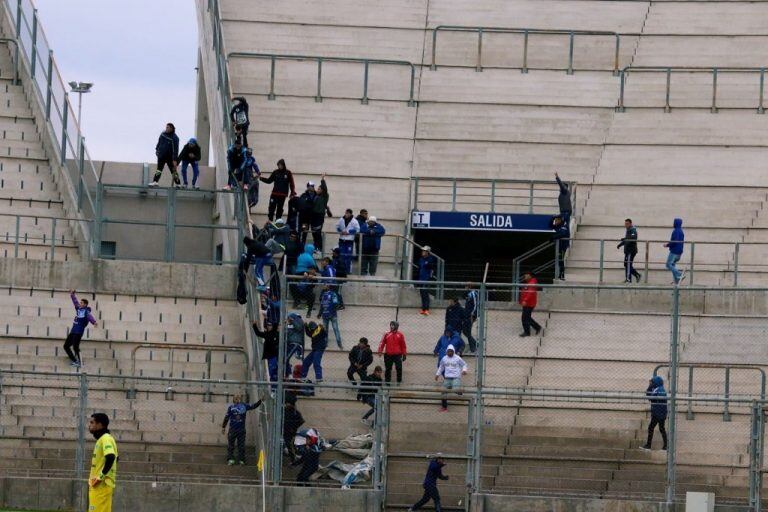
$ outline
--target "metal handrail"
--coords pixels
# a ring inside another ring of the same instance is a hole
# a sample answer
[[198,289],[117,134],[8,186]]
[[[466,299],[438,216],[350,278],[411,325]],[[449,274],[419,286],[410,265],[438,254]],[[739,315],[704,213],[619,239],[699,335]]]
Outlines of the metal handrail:
[[[532,215],[534,208],[535,191],[537,185],[549,185],[548,191],[557,191],[557,182],[549,180],[525,180],[503,179],[461,178],[434,178],[412,177],[409,179],[413,182],[412,193],[412,210],[419,210],[419,187],[450,187],[451,211],[456,211],[457,204],[462,204],[460,200],[459,188],[462,183],[476,184],[490,184],[490,212],[496,212],[498,194],[499,190],[511,190],[498,187],[499,185],[512,184],[525,186],[528,190],[527,203],[528,213]],[[572,207],[575,213],[577,182],[573,181],[567,181],[571,197]],[[510,196],[501,196],[505,198]]]
[[[723,369],[725,373],[724,390],[724,403],[723,421],[730,421],[729,402],[730,398],[730,376],[731,370],[745,370],[759,372],[761,381],[760,388],[760,400],[765,400],[766,392],[766,373],[764,369],[758,366],[741,364],[700,363],[699,363],[679,363],[677,367],[688,367],[688,395],[692,394],[694,379],[694,368],[707,369]],[[690,420],[694,419],[692,407],[692,402],[688,402],[687,418]],[[657,376],[660,369],[670,366],[667,364],[659,364],[654,368],[653,375]]]
[[136,367],[136,354],[138,350],[145,349],[169,349],[171,357],[170,360],[170,372],[168,378],[173,378],[173,372],[174,362],[173,357],[175,350],[206,351],[207,379],[211,380],[211,352],[215,351],[220,352],[235,352],[242,353],[246,361],[246,366],[251,366],[247,352],[242,347],[218,347],[209,345],[195,344],[154,343],[142,343],[133,348],[131,352],[131,378],[136,377],[135,371]]
[[482,59],[483,33],[497,33],[524,34],[522,74],[528,72],[527,60],[529,36],[533,34],[560,35],[569,35],[569,50],[568,65],[565,71],[569,74],[573,74],[574,43],[575,36],[608,36],[615,37],[614,76],[619,74],[620,33],[608,31],[596,31],[548,29],[518,28],[470,26],[439,25],[433,29],[432,40],[432,60],[430,70],[437,70],[436,56],[438,31],[465,32],[478,32],[477,62],[475,69],[479,72],[483,71]]
[[710,107],[711,113],[717,113],[719,109],[717,105],[717,89],[718,75],[722,73],[747,74],[759,74],[758,104],[755,111],[760,114],[765,113],[764,102],[764,92],[766,67],[696,67],[674,66],[627,66],[618,73],[620,77],[620,92],[616,112],[625,112],[626,108],[624,99],[626,82],[630,72],[653,73],[666,73],[665,100],[664,112],[670,112],[672,107],[670,103],[671,87],[671,77],[673,73],[704,73],[712,75],[712,102]]
[[369,99],[368,94],[369,68],[371,64],[394,65],[408,66],[410,70],[410,92],[408,102],[408,106],[415,106],[415,65],[409,61],[342,57],[332,57],[301,55],[287,55],[268,53],[246,52],[230,52],[227,56],[227,62],[232,58],[252,58],[270,60],[270,90],[267,98],[273,101],[276,97],[274,83],[275,83],[276,65],[276,60],[317,61],[317,92],[315,98],[315,102],[322,102],[322,62],[359,63],[364,65],[363,86],[363,93],[361,99],[361,104],[368,104]]
[[19,45],[17,40],[13,38],[0,38],[0,43],[4,43],[8,45],[14,45],[13,58],[14,74],[12,83],[17,86],[20,82],[19,75]]

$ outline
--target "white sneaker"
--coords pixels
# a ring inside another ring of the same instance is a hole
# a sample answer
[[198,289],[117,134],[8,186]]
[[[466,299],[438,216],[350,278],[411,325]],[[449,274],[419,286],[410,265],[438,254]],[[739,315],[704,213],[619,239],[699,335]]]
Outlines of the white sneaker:
[[152,181],[147,184],[148,187],[157,187],[159,185],[158,182]]
[[233,188],[228,185],[225,186],[221,189],[225,191],[229,191]]
[[680,280],[679,278],[678,284],[683,282],[686,278],[687,276],[687,272],[688,271],[684,270],[681,275]]

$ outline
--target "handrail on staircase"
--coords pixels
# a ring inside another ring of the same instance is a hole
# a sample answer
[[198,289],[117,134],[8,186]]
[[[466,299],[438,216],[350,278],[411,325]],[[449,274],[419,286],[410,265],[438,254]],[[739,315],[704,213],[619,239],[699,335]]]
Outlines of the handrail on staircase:
[[363,84],[363,91],[360,99],[362,104],[368,104],[369,100],[368,91],[370,65],[396,65],[410,67],[410,88],[408,106],[415,106],[415,65],[410,61],[343,57],[332,57],[305,55],[289,55],[269,53],[247,52],[230,52],[227,56],[227,62],[232,58],[249,58],[270,60],[270,87],[268,99],[273,101],[276,97],[275,90],[276,60],[307,61],[317,61],[317,85],[315,101],[322,102],[322,66],[324,62],[358,63],[364,65]]

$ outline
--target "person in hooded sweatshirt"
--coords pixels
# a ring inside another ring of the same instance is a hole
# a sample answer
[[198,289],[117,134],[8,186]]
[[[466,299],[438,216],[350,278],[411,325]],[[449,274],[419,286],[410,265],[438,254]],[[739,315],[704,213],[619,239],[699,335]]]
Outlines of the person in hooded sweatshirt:
[[437,357],[436,363],[438,367],[445,354],[446,355],[448,346],[453,346],[457,354],[462,355],[465,345],[463,340],[458,333],[448,328],[446,328],[444,333],[438,340],[432,353]]
[[313,244],[305,244],[303,252],[298,256],[295,268],[295,274],[301,275],[311,269],[318,270],[314,257],[315,248]]
[[559,188],[558,203],[560,215],[563,217],[565,223],[568,223],[572,214],[572,206],[571,195],[569,185],[561,180],[558,173],[555,173],[556,181]]
[[163,169],[167,165],[172,175],[174,185],[179,186],[180,182],[178,171],[179,139],[175,132],[175,126],[171,123],[167,123],[165,129],[159,136],[155,151],[157,159],[157,169],[154,175],[153,181],[148,184],[148,186],[156,187],[162,174]]
[[230,118],[237,137],[241,139],[244,146],[248,146],[247,136],[250,123],[249,116],[249,105],[244,97],[232,97],[232,106],[230,112]]
[[320,382],[323,380],[322,365],[322,358],[328,343],[328,335],[323,326],[312,321],[305,324],[305,331],[311,342],[311,351],[305,357],[302,363],[301,379],[306,379],[310,366],[314,366],[316,382]]
[[391,381],[392,373],[392,368],[394,365],[397,375],[397,384],[402,383],[402,363],[407,359],[407,349],[404,335],[398,329],[400,324],[396,321],[390,321],[390,330],[384,334],[377,351],[378,356],[384,356],[385,370],[385,379],[388,385]]
[[280,159],[277,163],[277,168],[271,173],[269,177],[260,177],[260,181],[268,184],[273,183],[273,188],[270,197],[268,209],[268,218],[270,221],[282,217],[286,198],[290,195],[291,199],[296,196],[295,185],[292,173],[286,166],[284,159]]
[[443,475],[442,470],[446,465],[442,455],[438,453],[433,460],[430,461],[426,475],[423,483],[424,493],[422,497],[418,502],[408,509],[408,512],[412,512],[417,510],[433,499],[436,512],[442,512],[440,496],[437,486],[437,480],[448,480],[449,476]]
[[260,330],[257,322],[253,322],[253,328],[256,335],[264,340],[263,344],[262,359],[267,361],[268,366],[269,380],[276,383],[278,375],[279,334],[278,328],[276,330],[276,325],[269,321],[264,321],[264,331]]
[[681,218],[675,218],[673,224],[673,230],[669,242],[664,245],[669,251],[668,257],[666,263],[666,268],[672,272],[673,278],[673,284],[679,284],[685,277],[685,272],[678,270],[676,264],[680,261],[684,248],[684,233],[682,227],[683,222]]
[[240,465],[245,465],[246,416],[248,411],[258,408],[261,404],[263,400],[259,400],[253,404],[243,403],[240,393],[233,396],[233,403],[228,406],[222,425],[222,434],[226,432],[227,425],[229,424],[227,456],[227,461],[228,465],[235,465],[234,451],[235,445],[237,442],[238,454],[238,460]]
[[[461,385],[461,377],[467,374],[467,363],[457,354],[453,345],[448,345],[445,356],[440,361],[434,381],[438,381],[442,376],[443,380],[443,387],[448,390],[459,388]],[[442,400],[441,412],[447,411],[448,402],[447,401],[447,396],[444,392]]]
[[180,161],[182,165],[181,171],[183,182],[183,187],[188,188],[188,181],[187,168],[191,165],[193,174],[192,179],[192,186],[195,190],[200,188],[196,186],[199,175],[199,167],[198,163],[201,159],[201,149],[197,142],[195,137],[189,139],[189,140],[181,150],[178,156],[178,161]]
[[667,394],[663,385],[663,381],[662,377],[657,375],[650,379],[649,385],[646,390],[646,394],[649,398],[651,411],[651,420],[649,424],[647,442],[641,449],[647,450],[651,450],[654,431],[657,425],[663,440],[663,450],[667,450],[667,436],[665,428],[665,422],[668,414],[667,403]]
[[354,218],[352,209],[347,209],[344,214],[337,223],[336,230],[339,234],[339,247],[340,253],[348,274],[351,273],[351,264],[355,237],[360,231],[360,227],[358,221]]
[[461,333],[463,329],[464,318],[465,316],[464,311],[457,298],[451,298],[449,301],[449,305],[446,310],[445,315],[445,325],[446,329],[450,329],[454,332]]
[[296,313],[290,313],[287,317],[285,326],[287,350],[286,351],[286,367],[285,372],[286,378],[292,374],[292,369],[291,360],[294,358],[303,359],[304,355],[305,341],[304,321],[300,315]]
[[71,361],[70,365],[77,368],[81,366],[80,350],[79,348],[82,337],[89,323],[97,327],[97,322],[91,313],[88,300],[84,299],[78,300],[74,290],[70,290],[70,298],[75,309],[75,316],[72,327],[64,343],[64,349]]
[[367,338],[363,337],[359,339],[358,344],[352,348],[348,355],[348,357],[350,364],[347,370],[347,376],[349,381],[354,384],[356,383],[354,376],[355,374],[359,375],[361,382],[364,381],[367,374],[367,369],[373,362],[373,354]]

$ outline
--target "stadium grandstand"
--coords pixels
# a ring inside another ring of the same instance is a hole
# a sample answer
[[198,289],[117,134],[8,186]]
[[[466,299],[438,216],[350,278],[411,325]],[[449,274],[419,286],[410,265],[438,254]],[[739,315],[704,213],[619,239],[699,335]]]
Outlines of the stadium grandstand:
[[[0,371],[0,510],[105,510],[107,498],[116,511],[336,510],[563,511],[759,511],[764,504],[768,281],[765,85],[768,2],[755,0],[382,0],[364,3],[341,0],[195,0],[199,44],[195,130],[203,148],[181,148],[170,124],[144,165],[95,162],[90,154],[32,0],[2,0],[0,12]],[[193,163],[206,169],[191,187],[153,172]]]

